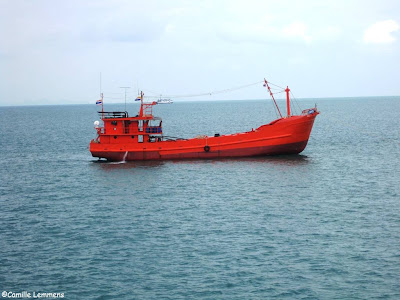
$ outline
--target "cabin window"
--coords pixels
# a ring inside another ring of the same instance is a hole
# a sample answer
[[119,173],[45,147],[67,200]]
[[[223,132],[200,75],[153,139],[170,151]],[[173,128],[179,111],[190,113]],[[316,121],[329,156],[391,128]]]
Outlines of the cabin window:
[[143,135],[138,135],[138,141],[139,143],[143,143]]
[[150,122],[149,120],[148,126],[153,127],[161,127],[162,121],[160,120],[151,120]]
[[138,129],[139,131],[143,131],[143,120],[139,120],[138,123]]

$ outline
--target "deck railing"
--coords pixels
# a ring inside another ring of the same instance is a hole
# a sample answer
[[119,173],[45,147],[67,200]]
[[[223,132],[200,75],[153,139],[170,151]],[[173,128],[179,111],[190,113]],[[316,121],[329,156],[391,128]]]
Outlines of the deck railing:
[[124,111],[126,112],[112,111],[114,112],[99,112],[97,113],[104,117],[102,118],[127,118],[128,116],[128,112]]

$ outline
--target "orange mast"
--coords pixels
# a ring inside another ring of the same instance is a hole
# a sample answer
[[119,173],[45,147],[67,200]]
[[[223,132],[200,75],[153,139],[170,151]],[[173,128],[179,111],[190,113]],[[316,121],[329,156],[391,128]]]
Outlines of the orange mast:
[[141,105],[139,115],[139,117],[144,118],[149,117],[153,117],[152,112],[152,106],[157,105],[157,103],[158,102],[154,101],[150,103],[144,103],[143,101],[144,95],[142,91],[140,96],[141,100]]
[[290,110],[290,101],[289,94],[290,90],[287,85],[287,88],[285,90],[287,98],[287,117],[289,117],[291,113]]

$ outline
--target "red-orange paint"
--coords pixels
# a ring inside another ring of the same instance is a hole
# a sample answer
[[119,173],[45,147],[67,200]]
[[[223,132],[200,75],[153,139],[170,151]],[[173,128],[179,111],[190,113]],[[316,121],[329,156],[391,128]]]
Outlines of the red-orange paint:
[[[143,103],[143,95],[142,93],[140,111],[138,116],[130,117],[124,112],[102,112],[103,127],[97,127],[98,137],[90,142],[90,151],[93,157],[103,158],[113,161],[125,160],[129,161],[140,160],[178,159],[238,157],[286,154],[296,154],[302,152],[306,146],[316,117],[319,113],[316,108],[304,110],[301,115],[290,115],[290,104],[287,98],[287,104],[288,117],[280,118],[251,131],[240,133],[223,135],[216,137],[202,136],[186,140],[166,140],[163,136],[161,119],[153,116],[152,108],[157,102]],[[287,87],[287,97],[290,91]]]

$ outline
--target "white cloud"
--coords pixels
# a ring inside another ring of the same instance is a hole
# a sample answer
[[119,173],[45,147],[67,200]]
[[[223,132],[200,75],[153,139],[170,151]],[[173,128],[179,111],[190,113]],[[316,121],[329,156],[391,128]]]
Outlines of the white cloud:
[[305,42],[309,42],[311,41],[311,37],[305,33],[307,28],[305,24],[300,22],[296,22],[291,24],[286,27],[285,26],[282,30],[283,35],[288,37],[295,38],[299,38],[305,41]]
[[307,32],[307,26],[303,23],[299,22],[295,22],[285,26],[273,25],[267,20],[263,20],[256,23],[252,22],[234,23],[227,23],[219,29],[219,36],[226,40],[236,42],[249,42],[264,43],[279,42],[288,43],[286,42],[295,43],[308,43],[312,40],[311,36]]
[[400,29],[399,25],[396,21],[392,20],[386,20],[384,21],[378,22],[372,25],[365,30],[364,35],[364,42],[366,43],[381,44],[387,43],[392,43],[396,41],[396,38],[392,34]]
[[338,40],[343,38],[342,33],[342,29],[336,26],[322,26],[318,28],[314,28],[312,35],[313,40],[316,40],[324,42],[337,42]]

